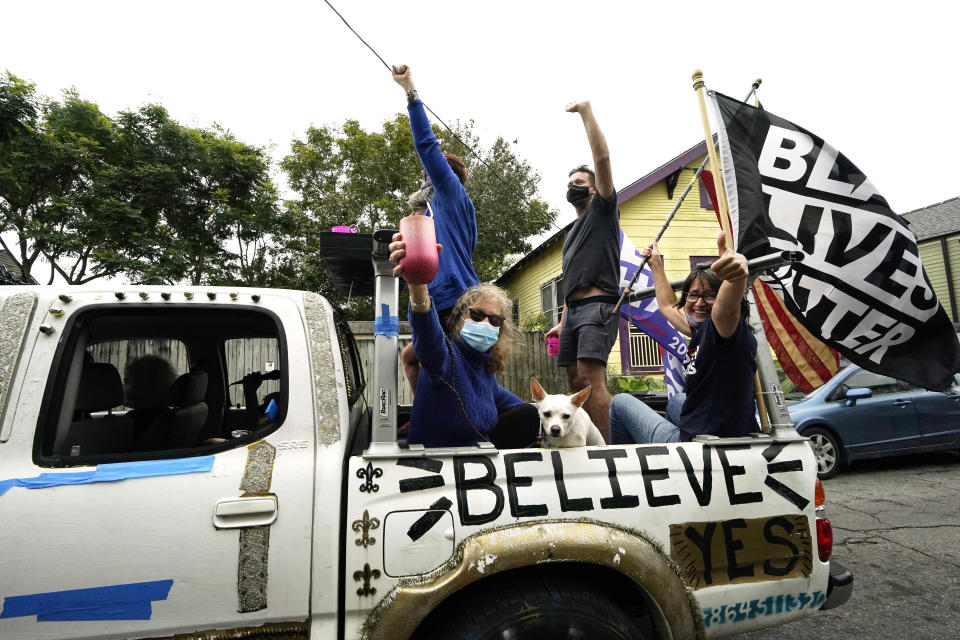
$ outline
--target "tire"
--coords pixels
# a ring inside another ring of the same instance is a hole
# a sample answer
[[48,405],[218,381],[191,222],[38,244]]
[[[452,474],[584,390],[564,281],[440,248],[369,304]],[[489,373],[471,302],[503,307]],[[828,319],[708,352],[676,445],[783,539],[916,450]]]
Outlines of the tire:
[[493,577],[453,595],[421,625],[414,637],[419,640],[646,640],[649,636],[640,629],[638,622],[600,588],[585,580],[578,582],[576,575],[563,575],[558,571],[530,572],[518,571]]
[[845,463],[845,458],[842,446],[839,440],[831,431],[818,427],[812,427],[805,430],[802,434],[810,439],[817,464],[817,475],[822,480],[834,477],[843,467]]

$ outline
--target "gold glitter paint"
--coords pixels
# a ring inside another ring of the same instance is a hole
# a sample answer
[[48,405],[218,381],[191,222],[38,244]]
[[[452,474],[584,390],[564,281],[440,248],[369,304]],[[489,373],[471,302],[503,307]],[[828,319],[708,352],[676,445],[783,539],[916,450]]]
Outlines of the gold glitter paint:
[[0,296],[0,421],[2,419],[9,395],[10,385],[19,360],[30,318],[36,302],[36,296],[31,293],[19,293],[7,296]]
[[338,442],[341,437],[339,395],[329,329],[328,314],[323,299],[315,293],[305,292],[303,298],[305,319],[310,351],[315,414],[318,443],[328,445]]
[[243,497],[265,495],[269,492],[276,455],[276,448],[265,440],[249,445],[247,459],[243,478],[240,485]]
[[802,515],[793,514],[753,519],[734,519],[716,522],[694,522],[670,525],[670,557],[678,565],[686,580],[694,590],[717,585],[740,584],[808,577],[812,571],[812,543],[807,518]]
[[[267,607],[267,587],[270,531],[269,526],[242,528],[239,534],[238,587],[239,613],[259,611]],[[267,495],[270,489],[274,464],[276,457],[276,448],[264,440],[248,445],[248,454],[244,474],[240,485],[241,497]]]
[[256,627],[246,627],[217,630],[212,630],[181,634],[170,636],[150,638],[146,640],[285,640],[309,640],[309,621],[297,622],[271,623]]
[[658,544],[638,531],[584,518],[565,520],[540,520],[486,530],[463,539],[450,562],[422,576],[402,579],[377,605],[364,623],[361,636],[364,640],[400,640],[408,638],[425,618],[451,594],[485,577],[501,572],[549,562],[578,562],[608,567],[630,577],[658,603],[664,622],[675,638],[703,638],[704,628],[698,606],[678,567],[666,555]]

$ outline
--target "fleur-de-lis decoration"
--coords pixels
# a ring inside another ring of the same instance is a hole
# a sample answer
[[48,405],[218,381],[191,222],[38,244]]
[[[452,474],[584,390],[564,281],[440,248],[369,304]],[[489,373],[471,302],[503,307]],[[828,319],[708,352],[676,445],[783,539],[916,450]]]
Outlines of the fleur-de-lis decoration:
[[358,570],[353,573],[353,578],[355,582],[363,581],[363,586],[357,589],[357,596],[373,596],[376,592],[376,588],[370,585],[371,579],[380,579],[381,572],[377,569],[371,569],[369,564],[365,563],[363,570]]
[[379,519],[369,517],[368,510],[364,509],[362,520],[355,520],[352,524],[352,530],[358,533],[362,532],[362,536],[354,541],[356,545],[366,547],[376,544],[376,539],[368,535],[368,532],[373,529],[377,529],[380,525]]
[[379,491],[379,485],[374,483],[372,479],[380,477],[384,474],[382,469],[373,467],[372,463],[368,462],[366,468],[358,469],[356,474],[358,478],[365,479],[365,483],[360,486],[360,492],[375,492]]

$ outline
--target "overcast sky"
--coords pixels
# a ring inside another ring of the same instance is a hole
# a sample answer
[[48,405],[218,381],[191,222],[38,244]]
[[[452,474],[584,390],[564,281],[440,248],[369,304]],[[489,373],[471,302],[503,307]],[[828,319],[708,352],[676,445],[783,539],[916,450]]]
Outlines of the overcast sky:
[[[757,76],[764,80],[759,95],[766,108],[824,138],[861,168],[899,214],[960,195],[955,175],[957,151],[956,4],[936,2],[703,2],[547,1],[330,0],[346,19],[390,64],[409,63],[422,98],[444,121],[474,119],[482,142],[488,145],[498,136],[518,141],[515,150],[543,175],[539,191],[561,214],[558,225],[573,220],[573,210],[564,200],[567,169],[591,159],[579,117],[564,112],[566,102],[589,98],[610,146],[615,185],[621,189],[701,140],[703,132],[690,74],[702,67],[708,87],[741,99]],[[53,96],[71,85],[110,114],[160,101],[179,122],[200,127],[219,122],[247,144],[275,145],[278,158],[309,125],[338,124],[351,117],[372,130],[406,107],[403,93],[378,60],[322,1],[46,1],[0,0],[0,67],[37,84],[40,93]]]

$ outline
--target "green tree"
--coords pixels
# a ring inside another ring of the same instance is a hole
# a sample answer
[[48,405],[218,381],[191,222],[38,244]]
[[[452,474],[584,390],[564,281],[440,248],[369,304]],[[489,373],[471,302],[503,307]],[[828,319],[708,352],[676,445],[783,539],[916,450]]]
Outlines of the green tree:
[[17,239],[11,253],[28,275],[42,256],[51,264],[50,283],[57,273],[70,284],[81,284],[98,278],[125,274],[136,282],[173,283],[186,279],[193,283],[270,285],[271,265],[288,217],[278,206],[267,150],[242,143],[222,128],[198,129],[181,126],[160,105],[147,105],[136,111],[122,112],[112,121],[93,103],[82,99],[74,90],[65,91],[60,102],[37,97],[34,86],[8,73],[0,81],[0,230]]
[[[184,277],[194,285],[206,283],[219,284],[230,282],[261,284],[250,280],[264,267],[269,232],[275,224],[277,196],[269,172],[269,158],[265,150],[237,141],[230,132],[219,127],[208,130],[187,128],[178,125],[166,131],[161,142],[176,188],[164,209],[164,223],[172,245],[182,259],[178,268],[173,268],[166,276],[174,280]],[[228,247],[235,242],[240,244],[236,252]]]
[[[396,228],[400,218],[408,214],[407,195],[420,186],[423,170],[414,147],[407,117],[400,114],[384,123],[381,131],[368,132],[349,119],[340,127],[309,127],[304,137],[293,140],[291,151],[280,164],[298,198],[285,202],[292,229],[283,262],[282,278],[291,286],[316,290],[346,308],[351,317],[369,319],[369,301],[349,300],[337,293],[320,263],[318,233],[339,225],[354,225],[363,233],[379,228]],[[461,156],[470,171],[466,189],[477,209],[478,242],[473,261],[480,280],[492,280],[503,272],[506,255],[528,252],[531,248],[526,239],[546,230],[557,215],[545,203],[535,198],[540,175],[514,153],[510,143],[499,137],[490,148],[484,148],[473,132],[473,122],[455,125],[453,133],[433,127],[443,149]],[[477,159],[466,145],[474,149],[484,162]]]

